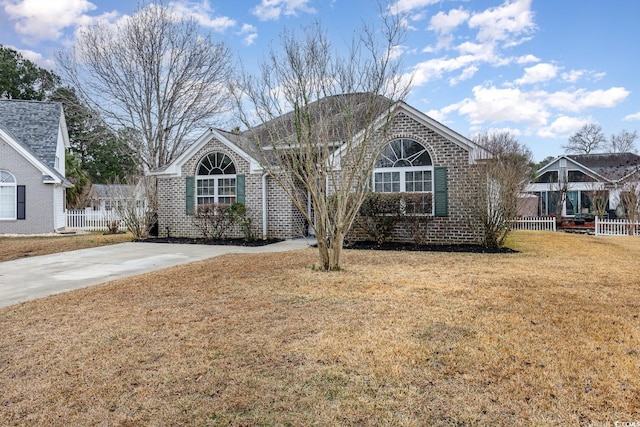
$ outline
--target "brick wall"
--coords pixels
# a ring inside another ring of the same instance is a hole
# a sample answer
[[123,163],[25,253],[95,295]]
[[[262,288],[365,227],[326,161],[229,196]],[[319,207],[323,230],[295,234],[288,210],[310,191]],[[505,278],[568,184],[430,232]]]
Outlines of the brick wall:
[[[171,236],[192,237],[202,237],[201,233],[193,222],[193,216],[186,215],[186,196],[185,192],[187,176],[195,176],[197,167],[202,158],[211,152],[220,152],[229,156],[235,164],[237,174],[245,174],[245,201],[255,234],[259,238],[263,237],[262,192],[262,173],[250,173],[250,165],[247,161],[213,137],[207,144],[182,166],[181,177],[158,177],[158,214],[159,236],[166,236],[168,232]],[[267,219],[268,229],[266,237],[288,239],[301,236],[305,227],[302,216],[279,185],[268,175],[267,180],[268,197],[267,212]],[[237,226],[229,230],[226,237],[243,237],[242,232]]]
[[[448,201],[448,217],[431,217],[427,222],[426,230],[423,234],[426,238],[426,242],[434,244],[452,244],[477,243],[478,238],[469,226],[464,207],[463,195],[475,191],[473,180],[467,179],[475,166],[469,164],[469,152],[451,141],[403,113],[399,113],[392,121],[386,136],[378,134],[379,147],[395,139],[404,138],[413,139],[426,147],[432,159],[434,167],[442,166],[447,167]],[[402,241],[412,241],[413,228],[405,223],[396,226],[391,240]],[[365,238],[361,231],[354,228],[348,238],[355,240]]]
[[[473,182],[466,178],[474,166],[469,165],[469,152],[403,113],[399,113],[393,120],[386,136],[379,133],[374,143],[379,146],[398,138],[410,138],[424,145],[431,155],[434,166],[447,166],[448,194],[448,217],[431,217],[427,224],[426,234],[428,242],[443,244],[476,242],[477,238],[468,226],[464,211],[462,195],[474,191]],[[213,137],[208,143],[183,165],[181,177],[158,177],[159,231],[161,236],[167,235],[167,229],[172,236],[182,236],[199,237],[201,232],[193,225],[192,217],[186,215],[185,198],[185,177],[195,175],[197,165],[206,154],[217,151],[227,154],[234,162],[237,173],[246,175],[246,204],[258,237],[262,235],[262,173],[250,174],[248,162]],[[272,178],[267,177],[268,198],[267,209],[268,237],[285,239],[298,237],[306,233],[306,224],[302,215],[295,207],[285,192]],[[405,225],[400,225],[395,229],[394,240],[411,240],[413,231]],[[241,236],[240,230],[233,230],[229,237]],[[352,233],[351,238],[361,237]]]
[[[203,237],[199,229],[194,225],[193,216],[186,214],[186,177],[196,175],[196,170],[199,163],[207,154],[214,152],[221,152],[230,157],[234,163],[237,174],[245,174],[246,204],[248,208],[248,214],[251,218],[253,226],[258,236],[260,236],[262,227],[261,203],[261,175],[249,175],[249,164],[250,163],[213,137],[209,142],[202,147],[199,151],[182,166],[180,177],[170,177],[160,176],[157,181],[158,207],[158,216],[159,236],[167,235],[185,237]],[[226,237],[242,237],[241,231],[236,227],[229,230]],[[196,202],[194,198],[194,212]]]

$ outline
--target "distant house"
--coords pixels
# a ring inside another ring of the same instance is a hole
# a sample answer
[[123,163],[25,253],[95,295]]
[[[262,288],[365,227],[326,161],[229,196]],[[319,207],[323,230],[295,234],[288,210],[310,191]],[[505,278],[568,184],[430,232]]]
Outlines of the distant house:
[[542,216],[547,215],[555,215],[568,217],[586,214],[594,214],[598,211],[607,212],[611,217],[620,206],[621,193],[630,189],[630,185],[638,183],[640,175],[640,156],[633,153],[600,153],[584,155],[564,155],[555,159],[543,167],[532,182],[527,186],[525,192],[538,196],[538,214]]
[[133,185],[121,184],[92,184],[88,197],[90,207],[95,211],[110,211],[116,209],[124,203],[135,203],[141,206],[143,202],[143,195],[140,189]]
[[[252,218],[252,223],[263,237],[288,239],[301,236],[308,229],[303,217],[283,190],[265,170],[259,159],[264,158],[258,151],[269,152],[270,142],[267,137],[257,146],[250,130],[238,133],[209,129],[172,163],[151,173],[157,180],[158,224],[161,235],[198,237],[200,233],[193,220],[199,206],[214,203],[227,204],[238,202],[245,205]],[[428,240],[432,243],[473,243],[478,238],[468,224],[463,201],[464,195],[473,190],[468,178],[469,174],[483,150],[473,142],[404,102],[393,104],[391,121],[384,137],[371,142],[370,152],[379,153],[370,180],[370,191],[385,193],[416,193],[429,202],[422,215],[428,215]],[[337,137],[335,153],[340,154],[341,137]],[[288,120],[287,114],[273,120]],[[357,93],[339,96],[359,97]],[[326,98],[318,102],[331,102]],[[334,131],[340,136],[340,128]],[[406,229],[397,232],[407,234]],[[335,115],[342,112],[336,109]]]
[[70,146],[62,104],[53,102],[10,100],[0,100],[0,234],[32,234],[54,232],[65,228],[65,189],[73,186],[65,177],[65,151]]

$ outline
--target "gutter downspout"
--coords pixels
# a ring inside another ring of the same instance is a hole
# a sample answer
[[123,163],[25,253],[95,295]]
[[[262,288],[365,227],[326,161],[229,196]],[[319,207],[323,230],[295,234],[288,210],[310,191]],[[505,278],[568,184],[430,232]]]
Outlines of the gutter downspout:
[[267,199],[267,177],[269,173],[265,172],[262,176],[262,236],[263,240],[266,240],[268,237],[268,227],[267,220],[268,222],[267,206],[268,208]]

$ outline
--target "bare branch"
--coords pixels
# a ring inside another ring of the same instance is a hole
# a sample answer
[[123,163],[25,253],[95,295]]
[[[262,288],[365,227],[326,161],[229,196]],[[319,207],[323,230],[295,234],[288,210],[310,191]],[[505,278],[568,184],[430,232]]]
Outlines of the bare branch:
[[635,153],[637,150],[635,144],[636,140],[638,139],[638,135],[637,131],[630,132],[626,130],[622,130],[619,134],[612,134],[609,143],[609,148],[610,152],[615,153],[625,153],[630,152]]
[[148,169],[155,169],[168,163],[181,154],[192,138],[205,128],[215,124],[220,115],[229,110],[228,94],[225,88],[231,76],[232,64],[230,50],[222,43],[214,43],[209,36],[204,36],[195,20],[179,18],[161,4],[153,3],[139,10],[131,17],[112,26],[103,22],[79,31],[76,50],[58,53],[57,59],[62,75],[75,86],[81,99],[94,110],[114,129],[133,129],[138,138],[131,141],[132,148],[140,154],[142,161]]
[[584,125],[581,129],[569,137],[568,144],[563,146],[566,153],[581,154],[590,154],[598,151],[603,148],[606,142],[606,138],[602,130],[601,126],[594,123],[590,123]]
[[[402,84],[399,75],[400,64],[393,56],[394,48],[401,40],[403,33],[398,19],[385,15],[381,32],[365,27],[346,47],[345,54],[339,57],[319,23],[309,28],[301,36],[288,31],[282,34],[280,51],[272,50],[256,75],[244,73],[234,92],[244,125],[250,130],[244,134],[251,138],[265,170],[279,183],[314,230],[317,238],[322,268],[329,270],[338,269],[344,237],[351,227],[362,203],[375,158],[391,114],[392,105],[406,96],[408,85]],[[312,208],[310,215],[306,207],[310,200]]]

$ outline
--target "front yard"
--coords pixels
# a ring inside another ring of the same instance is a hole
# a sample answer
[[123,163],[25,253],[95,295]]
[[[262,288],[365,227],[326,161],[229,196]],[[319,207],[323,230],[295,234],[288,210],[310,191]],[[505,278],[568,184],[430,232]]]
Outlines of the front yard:
[[101,232],[94,232],[94,233],[75,235],[42,236],[24,237],[4,237],[0,236],[0,262],[13,260],[25,257],[44,255],[55,253],[100,246],[131,241],[133,236],[129,233],[117,234],[109,234],[105,235]]
[[414,253],[347,250],[344,272],[322,273],[313,269],[317,252],[311,249],[291,253],[225,256],[0,309],[0,425],[303,425],[595,425],[601,422],[640,421],[640,237],[597,237],[545,232],[517,232],[509,243],[519,254]]

